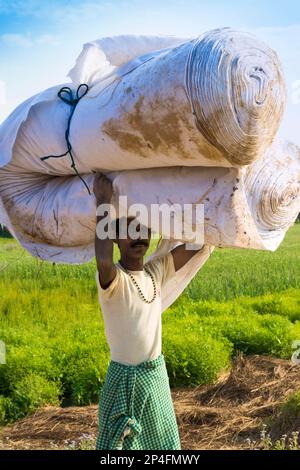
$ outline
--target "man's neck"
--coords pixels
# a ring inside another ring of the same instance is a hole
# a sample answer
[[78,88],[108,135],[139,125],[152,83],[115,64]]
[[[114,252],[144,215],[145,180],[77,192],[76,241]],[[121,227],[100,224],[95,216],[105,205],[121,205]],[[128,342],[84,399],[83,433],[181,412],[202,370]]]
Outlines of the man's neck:
[[144,264],[143,257],[139,258],[127,258],[126,256],[122,256],[119,261],[119,262],[121,265],[123,267],[129,270],[138,271],[143,271],[144,267]]

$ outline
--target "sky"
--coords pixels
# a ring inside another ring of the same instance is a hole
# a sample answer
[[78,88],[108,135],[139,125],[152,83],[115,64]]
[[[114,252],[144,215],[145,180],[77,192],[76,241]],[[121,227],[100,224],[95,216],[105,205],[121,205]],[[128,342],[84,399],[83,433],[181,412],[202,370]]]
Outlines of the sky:
[[280,131],[281,135],[300,144],[300,0],[208,0],[88,0],[84,1],[72,0],[0,0],[0,124],[17,105],[34,94],[51,86],[70,81],[66,76],[73,65],[85,42],[103,37],[124,34],[148,34],[171,35],[183,37],[196,37],[202,33],[211,29],[227,26],[254,33],[277,51],[282,63],[287,86],[287,105]]

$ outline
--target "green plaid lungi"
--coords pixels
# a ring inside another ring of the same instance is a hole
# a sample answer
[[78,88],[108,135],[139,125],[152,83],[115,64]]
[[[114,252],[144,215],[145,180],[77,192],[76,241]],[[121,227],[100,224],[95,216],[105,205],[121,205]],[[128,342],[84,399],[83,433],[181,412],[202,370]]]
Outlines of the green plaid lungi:
[[105,450],[109,449],[124,450],[138,449],[147,450],[170,450],[181,449],[178,428],[172,400],[167,371],[163,354],[155,359],[143,362],[135,366],[122,364],[111,360],[103,386],[100,393],[99,404],[99,428],[96,445],[96,450]]

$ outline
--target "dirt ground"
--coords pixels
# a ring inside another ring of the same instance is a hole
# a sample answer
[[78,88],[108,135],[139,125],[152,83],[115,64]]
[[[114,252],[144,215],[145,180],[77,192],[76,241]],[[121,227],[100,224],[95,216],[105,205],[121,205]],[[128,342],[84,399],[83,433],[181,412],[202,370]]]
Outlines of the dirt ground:
[[[255,356],[249,357],[239,356],[234,362],[231,371],[223,375],[214,385],[197,387],[192,389],[182,388],[172,389],[172,395],[181,437],[182,449],[198,450],[203,449],[249,449],[249,443],[247,439],[258,442],[263,423],[269,418],[276,415],[280,405],[289,394],[300,390],[300,366],[284,360],[262,356]],[[39,410],[30,416],[2,429],[0,433],[0,449],[51,449],[54,443],[60,449],[66,448],[65,440],[77,442],[84,433],[96,435],[98,422],[97,405],[70,408],[48,407]],[[280,438],[280,434],[276,435],[276,430],[272,430],[274,438]],[[293,430],[300,430],[300,422]]]

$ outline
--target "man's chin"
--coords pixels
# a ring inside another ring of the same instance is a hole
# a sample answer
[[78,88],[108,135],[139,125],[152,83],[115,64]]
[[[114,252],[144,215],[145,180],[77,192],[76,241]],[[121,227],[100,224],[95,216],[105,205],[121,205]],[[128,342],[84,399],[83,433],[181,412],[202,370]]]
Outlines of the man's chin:
[[148,248],[148,246],[144,245],[134,245],[136,246],[132,246],[131,249],[130,248],[132,254],[138,254],[139,256],[143,255],[147,252]]

